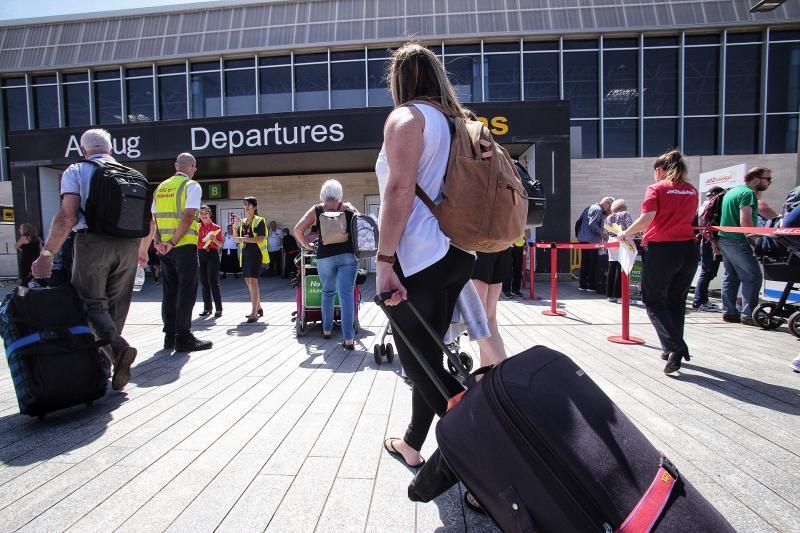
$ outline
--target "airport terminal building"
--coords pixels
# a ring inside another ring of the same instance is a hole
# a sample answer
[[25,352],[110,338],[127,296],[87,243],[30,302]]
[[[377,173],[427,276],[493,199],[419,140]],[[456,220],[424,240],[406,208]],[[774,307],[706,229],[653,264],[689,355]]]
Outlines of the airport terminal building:
[[606,195],[625,197],[634,213],[652,176],[652,159],[667,149],[678,147],[689,157],[691,175],[739,163],[769,166],[776,178],[766,198],[776,208],[800,177],[798,126],[800,119],[800,3],[791,0],[769,12],[749,13],[756,0],[482,0],[271,0],[258,2],[227,1],[15,21],[0,26],[0,176],[0,204],[13,204],[15,223],[29,222],[46,229],[58,206],[58,182],[63,168],[80,158],[77,140],[86,128],[97,124],[113,133],[115,156],[157,182],[170,176],[175,155],[186,150],[196,155],[205,198],[222,224],[239,209],[243,196],[256,195],[262,212],[281,227],[290,227],[317,198],[320,184],[331,176],[343,182],[346,199],[365,211],[377,212],[379,202],[374,163],[382,141],[382,125],[392,106],[384,75],[391,50],[411,38],[423,43],[440,55],[462,101],[485,121],[497,139],[517,157],[524,158],[547,192],[548,213],[537,237],[550,240],[570,240],[572,222],[585,206]]

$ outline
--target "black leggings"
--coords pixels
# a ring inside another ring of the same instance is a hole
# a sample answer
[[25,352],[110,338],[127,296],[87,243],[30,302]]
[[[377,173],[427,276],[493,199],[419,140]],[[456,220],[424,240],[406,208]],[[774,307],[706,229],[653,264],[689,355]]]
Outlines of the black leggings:
[[222,311],[222,305],[219,281],[220,259],[219,252],[215,250],[199,250],[198,256],[199,262],[199,277],[202,287],[202,293],[204,304],[204,310],[212,310],[212,295],[217,311]]
[[[457,299],[472,272],[474,257],[468,253],[451,246],[444,258],[427,268],[407,278],[403,277],[399,264],[395,264],[395,271],[408,292],[408,298],[442,339],[449,326]],[[412,416],[404,438],[405,442],[416,450],[420,450],[428,433],[435,413],[442,417],[446,410],[447,402],[399,335],[394,335],[398,355],[406,374],[412,383]],[[457,380],[444,368],[442,351],[407,307],[401,304],[390,311],[404,334],[415,343],[417,350],[429,363],[452,396],[463,390]]]

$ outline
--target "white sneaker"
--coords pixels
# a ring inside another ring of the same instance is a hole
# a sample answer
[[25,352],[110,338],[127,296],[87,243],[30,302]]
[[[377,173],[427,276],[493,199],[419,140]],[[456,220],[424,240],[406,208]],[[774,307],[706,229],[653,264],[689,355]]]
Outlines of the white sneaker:
[[715,304],[711,303],[705,303],[707,304],[702,304],[696,308],[697,310],[707,312],[720,312],[720,308]]
[[800,373],[800,356],[799,356],[792,360],[791,365],[794,372]]

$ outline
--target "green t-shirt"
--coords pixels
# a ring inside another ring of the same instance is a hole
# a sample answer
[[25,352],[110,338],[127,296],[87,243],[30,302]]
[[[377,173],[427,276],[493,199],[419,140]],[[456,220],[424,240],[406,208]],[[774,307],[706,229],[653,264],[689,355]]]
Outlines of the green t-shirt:
[[[728,191],[723,198],[721,209],[721,215],[720,226],[740,226],[740,208],[750,206],[752,210],[752,218],[753,226],[757,226],[758,204],[756,193],[746,185],[743,184]],[[743,240],[746,238],[744,234],[720,231],[718,236],[726,238]]]

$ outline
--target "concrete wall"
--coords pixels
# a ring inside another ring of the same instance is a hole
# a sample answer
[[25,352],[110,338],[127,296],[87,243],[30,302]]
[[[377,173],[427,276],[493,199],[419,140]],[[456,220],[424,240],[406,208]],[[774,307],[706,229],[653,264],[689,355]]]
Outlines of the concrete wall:
[[[655,158],[622,158],[618,159],[575,159],[571,161],[572,180],[570,220],[574,222],[586,206],[598,201],[604,196],[611,196],[625,199],[629,209],[634,218],[638,216],[646,187],[652,183],[652,164]],[[700,173],[743,163],[749,168],[755,166],[764,166],[772,169],[773,183],[764,195],[764,200],[779,213],[789,191],[800,183],[800,155],[794,154],[774,154],[731,156],[687,156],[690,180],[697,187]]]
[[363,212],[365,208],[365,196],[378,194],[378,183],[374,173],[352,173],[354,174],[295,175],[229,179],[228,183],[229,199],[239,199],[249,196],[255,196],[259,203],[259,213],[270,221],[275,220],[279,227],[293,227],[300,218],[314,203],[319,202],[319,193],[322,182],[333,177],[343,183],[344,199]]
[[[15,248],[16,239],[15,230],[15,225],[12,223],[0,223],[0,278],[16,278],[18,275],[18,269],[17,254]],[[0,182],[0,205],[8,206],[13,205],[12,192],[12,184],[10,181]]]

